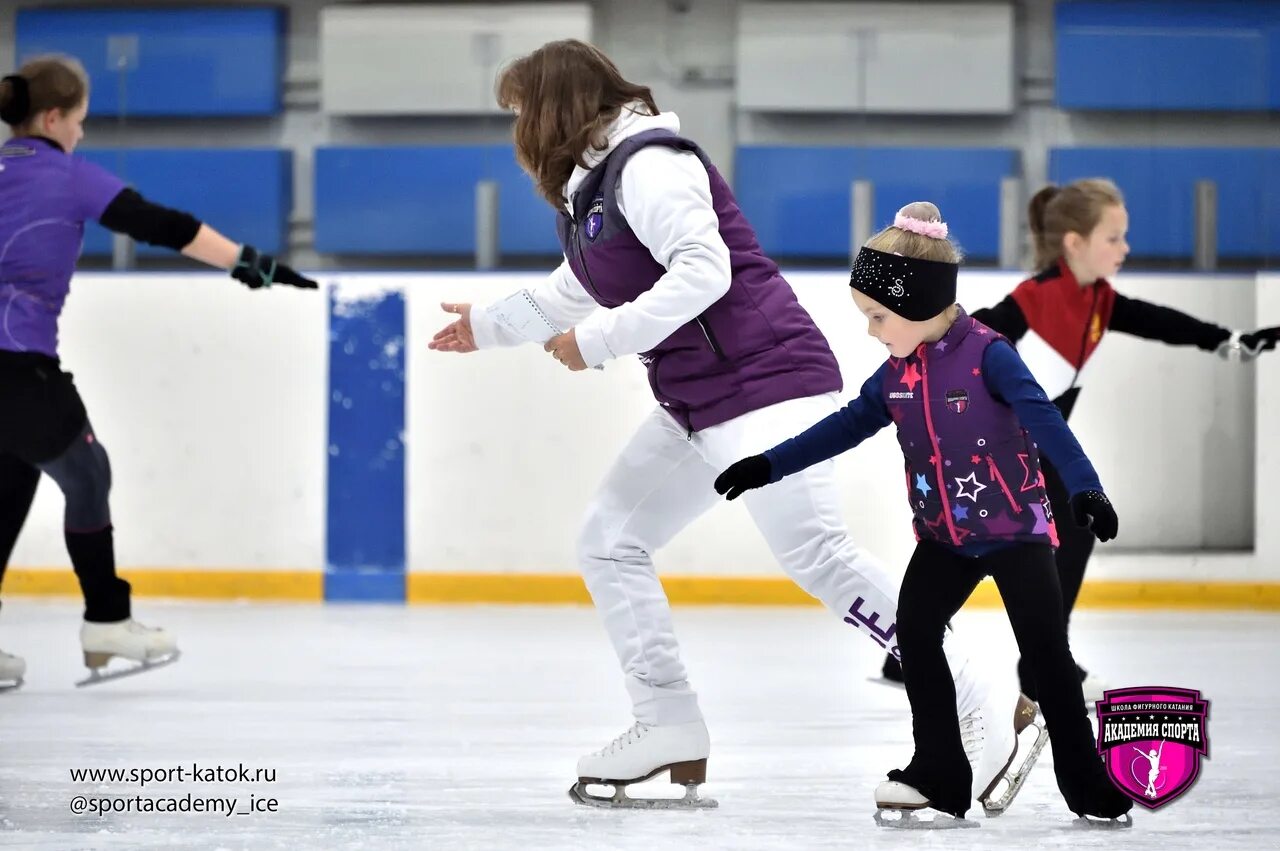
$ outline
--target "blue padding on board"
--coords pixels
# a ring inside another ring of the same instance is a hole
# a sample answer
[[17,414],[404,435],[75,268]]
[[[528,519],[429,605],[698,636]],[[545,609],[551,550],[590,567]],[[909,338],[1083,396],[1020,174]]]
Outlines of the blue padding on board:
[[469,146],[321,147],[315,151],[315,248],[322,253],[383,255],[470,254],[475,251],[476,185],[483,180],[497,181],[499,198],[499,244],[502,254],[559,254],[552,207],[535,193],[531,179],[518,168],[511,145],[473,145]]
[[938,204],[954,238],[970,258],[996,258],[999,253],[1000,179],[1018,174],[1018,153],[1010,149],[874,148],[777,146],[744,146],[737,149],[735,191],[741,207],[755,227],[765,252],[781,257],[849,258],[850,254],[851,184],[861,179],[873,181],[875,228],[891,223],[897,209],[911,201],[928,200]]
[[[248,242],[264,252],[278,254],[286,249],[288,242],[288,220],[292,207],[292,152],[278,149],[191,149],[123,148],[119,149],[77,149],[76,155],[110,170],[152,202],[191,213],[237,242]],[[83,254],[111,255],[113,235],[96,223],[86,223]],[[138,245],[139,255],[167,254],[169,249]]]
[[407,579],[405,573],[359,572],[326,572],[324,579],[324,600],[328,602],[373,602],[404,603],[407,598],[406,585]]
[[19,9],[16,18],[16,44],[19,63],[37,54],[66,53],[80,59],[91,79],[90,112],[97,115],[152,116],[249,116],[281,113],[284,58],[285,12],[281,7],[210,7],[190,8],[104,8]]
[[326,553],[326,599],[368,599],[403,600],[406,557],[405,514],[405,300],[402,292],[382,292],[349,297],[334,289],[330,295],[330,313],[327,530]]

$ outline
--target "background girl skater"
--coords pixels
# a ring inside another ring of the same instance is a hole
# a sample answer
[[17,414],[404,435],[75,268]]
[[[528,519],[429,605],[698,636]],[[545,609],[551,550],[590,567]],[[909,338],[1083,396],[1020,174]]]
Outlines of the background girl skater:
[[[540,309],[565,333],[551,339],[545,349],[574,372],[635,353],[647,364],[652,392],[659,404],[632,437],[589,505],[577,545],[579,565],[623,668],[636,723],[603,748],[580,759],[573,800],[607,806],[645,805],[625,796],[624,786],[669,770],[671,782],[689,787],[683,806],[697,805],[694,786],[704,781],[710,746],[708,731],[679,653],[668,602],[651,555],[718,500],[712,488],[716,473],[741,455],[762,450],[836,409],[841,377],[827,342],[757,241],[724,180],[696,144],[678,136],[678,118],[659,111],[648,88],[628,82],[600,50],[578,41],[552,42],[509,66],[498,79],[498,100],[517,114],[514,131],[518,159],[559,214],[558,230],[566,261],[531,292]],[[798,585],[892,652],[896,650],[897,581],[849,538],[841,517],[830,463],[747,499],[747,507],[783,569]],[[1013,722],[1019,696],[1012,683],[990,686],[956,650],[948,649],[956,700],[978,779],[985,786],[1003,773],[1016,746]],[[435,335],[431,349],[461,353],[522,342],[478,307],[448,303],[444,309],[460,317]],[[586,781],[605,781],[616,790],[612,799],[588,795]]]
[[[1174,345],[1192,345],[1227,358],[1246,362],[1275,347],[1280,336],[1278,326],[1243,334],[1173,310],[1116,293],[1107,279],[1117,273],[1130,249],[1125,239],[1129,221],[1120,190],[1109,180],[1087,178],[1060,188],[1051,185],[1039,191],[1029,204],[1029,220],[1034,241],[1036,276],[1025,281],[995,307],[978,310],[972,316],[1009,339],[1066,418],[1070,418],[1088,364],[1108,329]],[[1094,536],[1087,530],[1067,524],[1059,529],[1060,545],[1055,557],[1068,623],[1094,546]],[[1066,517],[1070,498],[1058,468],[1041,453],[1040,460],[1053,513]],[[1086,702],[1100,700],[1108,683],[1079,669]],[[1023,692],[1036,699],[1035,687],[1024,659],[1018,666]],[[896,657],[888,656],[883,667],[884,678],[901,682],[901,667]]]
[[907,206],[859,251],[851,276],[854,302],[869,319],[868,333],[888,348],[889,357],[845,408],[763,454],[734,463],[715,481],[716,490],[732,498],[749,489],[775,483],[853,447],[893,422],[904,454],[917,548],[908,566],[899,596],[899,646],[913,718],[916,753],[906,769],[892,771],[875,793],[880,807],[907,810],[931,807],[961,819],[969,807],[971,779],[954,713],[952,686],[941,651],[945,626],[986,574],[995,577],[1017,640],[1037,685],[1052,744],[1058,785],[1073,813],[1110,819],[1128,812],[1132,802],[1112,785],[1096,750],[1068,642],[1052,548],[1056,541],[1053,517],[1038,472],[1036,444],[1056,460],[1071,494],[1071,515],[1104,541],[1116,536],[1118,521],[1093,469],[1056,408],[1037,385],[1011,345],[955,304],[958,257],[935,205],[919,202]]
[[[91,220],[145,242],[169,247],[212,266],[230,269],[233,277],[254,289],[277,283],[313,289],[316,284],[250,247],[237,245],[190,215],[149,203],[109,172],[71,155],[81,138],[88,105],[88,83],[83,67],[70,57],[48,56],[31,60],[0,83],[0,118],[12,128],[12,136],[0,150],[0,389],[0,579],[34,497],[41,472],[48,474],[65,494],[65,542],[86,602],[80,637],[85,661],[92,673],[81,685],[140,671],[177,658],[176,641],[168,631],[141,625],[131,618],[130,584],[116,575],[108,497],[111,475],[107,454],[95,433],[70,375],[61,370],[57,350],[58,322],[81,246],[84,222]],[[25,672],[25,661],[0,651],[0,685],[18,686]],[[142,663],[126,670],[103,674],[101,670],[113,656]]]

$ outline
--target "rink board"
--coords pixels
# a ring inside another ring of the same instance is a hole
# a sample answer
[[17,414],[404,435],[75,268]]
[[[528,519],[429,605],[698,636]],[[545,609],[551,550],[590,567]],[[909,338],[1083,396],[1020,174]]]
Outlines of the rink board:
[[[485,302],[540,279],[528,273],[320,274],[329,297],[295,291],[248,292],[218,275],[158,273],[78,275],[63,322],[63,368],[73,372],[114,467],[112,505],[120,568],[141,594],[191,598],[529,603],[586,602],[573,557],[579,518],[612,460],[653,403],[642,366],[631,356],[609,363],[602,372],[568,373],[534,346],[462,356],[429,352],[425,342],[448,320],[440,301]],[[1199,351],[1153,344],[1116,334],[1096,357],[1072,424],[1121,513],[1121,538],[1099,549],[1081,605],[1275,608],[1280,581],[1280,529],[1255,498],[1256,483],[1280,479],[1280,450],[1265,438],[1280,419],[1280,357],[1268,355],[1252,366],[1231,365]],[[656,559],[675,603],[791,604],[808,601],[781,574],[740,505],[720,505],[682,531]],[[896,570],[905,566],[913,544],[895,440],[885,431],[837,461],[842,502],[853,538]],[[1280,276],[1126,274],[1118,289],[1236,327],[1280,323]],[[846,275],[838,272],[794,272],[788,277],[841,360],[848,399],[877,365],[879,355],[849,303]],[[75,593],[61,534],[62,497],[49,481],[42,484],[4,585],[7,593]],[[971,307],[996,303],[1019,279],[1015,272],[964,273],[960,300]],[[995,604],[993,594],[980,589],[974,604]]]

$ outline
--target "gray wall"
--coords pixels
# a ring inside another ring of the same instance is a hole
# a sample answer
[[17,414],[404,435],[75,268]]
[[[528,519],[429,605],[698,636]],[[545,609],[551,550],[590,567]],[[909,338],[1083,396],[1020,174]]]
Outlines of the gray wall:
[[[1021,149],[1027,185],[1032,190],[1045,180],[1048,148],[1057,145],[1152,145],[1249,146],[1274,145],[1280,137],[1280,114],[1067,114],[1053,107],[1053,0],[1015,1],[1016,113],[1003,117],[918,117],[861,115],[741,114],[734,108],[733,70],[736,0],[594,0],[596,42],[614,58],[627,76],[650,85],[661,108],[679,113],[686,133],[699,141],[727,172],[732,168],[732,149],[739,143],[874,145],[1002,146]],[[286,113],[271,119],[220,120],[212,135],[207,121],[90,119],[88,145],[158,145],[286,146],[295,150],[295,208],[290,238],[295,262],[304,266],[341,265],[312,251],[312,148],[324,144],[402,144],[506,141],[510,127],[506,118],[406,118],[384,119],[328,117],[319,111],[318,54],[319,10],[328,3],[321,0],[290,0]],[[17,2],[0,2],[0,69],[14,66],[13,26]],[[84,6],[84,0],[44,0],[22,6]]]

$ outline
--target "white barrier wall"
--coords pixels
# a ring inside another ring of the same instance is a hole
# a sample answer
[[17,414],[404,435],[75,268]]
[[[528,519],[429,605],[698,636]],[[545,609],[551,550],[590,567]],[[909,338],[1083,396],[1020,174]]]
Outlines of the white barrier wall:
[[[321,569],[323,564],[327,329],[324,296],[285,288],[253,292],[221,274],[77,274],[60,329],[63,369],[73,373],[96,432],[109,452],[113,471],[112,510],[119,565],[129,567]],[[46,476],[11,561],[17,566],[42,567],[69,564],[62,537],[62,494]]]
[[[652,402],[641,365],[633,358],[609,363],[603,372],[569,373],[535,347],[447,356],[411,343],[409,369],[409,561],[411,570],[573,572],[577,522],[590,494]],[[1071,422],[1121,512],[1123,540],[1100,550],[1249,548],[1252,541],[1253,367],[1225,363],[1199,350],[1172,348],[1116,335],[1102,348]],[[902,570],[914,544],[901,476],[901,454],[889,429],[838,461],[846,517],[858,542]],[[722,504],[690,525],[658,557],[662,570],[682,574],[779,575],[766,548],[741,505]],[[882,348],[866,339],[866,325],[853,307],[844,273],[791,273],[787,277],[832,344],[845,376],[845,396],[851,398],[884,357]],[[1253,326],[1253,278],[1129,275],[1121,284],[1123,291],[1239,327]],[[962,275],[961,302],[972,307],[994,304],[1021,279],[1017,274],[973,272]],[[427,291],[413,290],[408,305],[408,335],[412,341],[428,336],[447,320]],[[487,300],[498,281],[469,275],[436,278],[432,284],[451,300]],[[1185,576],[1186,565],[1171,565],[1171,575]],[[450,469],[460,477],[445,485]]]
[[[328,333],[323,296],[295,291],[252,293],[218,275],[78,275],[63,324],[63,366],[74,373],[99,434],[111,453],[115,477],[113,504],[121,566],[322,569],[324,561]],[[440,300],[486,302],[537,279],[526,274],[343,275],[343,285],[403,287],[407,296],[407,552],[410,571],[574,573],[573,548],[579,518],[595,485],[652,402],[642,368],[635,357],[609,363],[604,372],[569,373],[534,346],[462,356],[429,352],[425,342],[449,317],[439,311]],[[1203,549],[1250,548],[1254,532],[1254,382],[1260,393],[1256,414],[1263,424],[1280,418],[1280,354],[1243,367],[1200,353],[1116,336],[1102,348],[1072,423],[1120,511],[1122,538],[1101,548],[1097,577],[1280,579],[1280,564],[1250,554],[1205,558]],[[856,539],[900,570],[913,546],[895,439],[888,430],[838,462],[846,515]],[[1120,290],[1237,327],[1280,323],[1280,278],[1124,275]],[[720,505],[695,522],[658,557],[664,572],[686,574],[779,575],[762,542],[739,505]],[[846,375],[846,398],[854,393],[882,356],[851,305],[844,273],[790,274],[801,299],[830,338]],[[46,479],[12,562],[21,566],[64,566],[60,494]],[[1018,280],[1014,274],[971,272],[962,275],[961,301],[972,308],[996,303]],[[1266,552],[1280,555],[1280,534],[1262,519],[1257,530]],[[1280,474],[1280,457],[1263,438],[1259,469]]]

